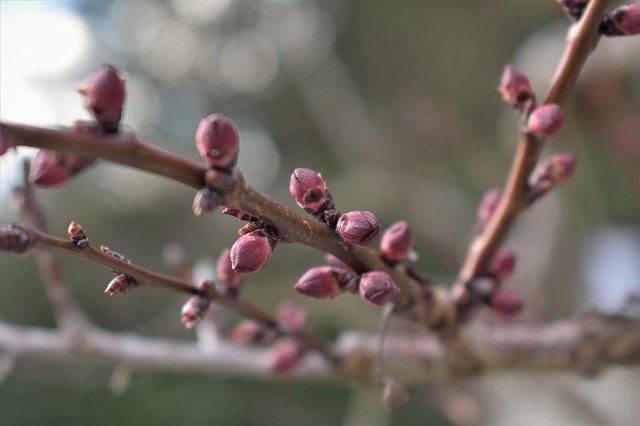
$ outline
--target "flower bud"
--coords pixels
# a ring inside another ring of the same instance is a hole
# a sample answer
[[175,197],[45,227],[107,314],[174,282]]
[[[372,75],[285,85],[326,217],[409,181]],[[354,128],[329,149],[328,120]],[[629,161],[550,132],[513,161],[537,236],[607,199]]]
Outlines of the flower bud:
[[538,166],[531,175],[529,193],[527,194],[528,202],[530,203],[541,197],[552,188],[568,180],[572,175],[575,169],[576,161],[575,155],[570,153],[560,153],[553,155]]
[[304,168],[296,168],[291,176],[289,188],[291,194],[298,205],[302,208],[307,209],[312,213],[316,213],[322,210],[327,205],[327,201],[331,199],[328,193],[326,184],[321,175],[312,170]]
[[109,64],[105,64],[93,71],[89,76],[79,91],[84,97],[84,106],[88,109],[95,119],[105,130],[112,131],[117,130],[122,115],[126,94],[125,81],[116,68]]
[[294,370],[299,362],[302,353],[300,345],[296,342],[292,340],[284,340],[273,346],[269,352],[267,362],[269,370],[275,373],[288,373]]
[[89,244],[89,240],[86,235],[82,227],[78,222],[72,221],[68,228],[68,235],[70,240],[76,245],[81,248],[85,247]]
[[623,5],[607,13],[603,19],[599,29],[601,33],[608,36],[615,36],[636,35],[640,34],[640,3],[632,3],[630,4]]
[[258,230],[241,236],[237,239],[231,248],[230,253],[230,257],[233,270],[240,273],[252,273],[257,271],[265,265],[272,255],[272,248],[267,236],[263,231]]
[[555,104],[546,104],[533,110],[528,119],[528,127],[530,131],[539,136],[544,137],[548,137],[557,133],[565,124],[565,117],[563,112],[559,106]]
[[244,320],[235,327],[231,332],[230,336],[233,341],[239,344],[245,345],[259,341],[263,335],[262,327],[256,322],[252,320]]
[[527,76],[519,69],[508,64],[504,69],[501,79],[499,89],[500,92],[504,101],[508,104],[519,109],[522,109],[527,101],[532,99],[534,95],[531,84]]
[[64,166],[64,156],[52,150],[47,150],[43,149],[38,152],[30,166],[29,179],[32,184],[39,186],[56,186],[66,182],[70,178]]
[[587,5],[589,0],[556,0],[558,3],[572,19],[576,20],[576,21],[580,19]]
[[202,158],[215,168],[227,168],[233,166],[236,162],[239,149],[239,135],[238,130],[233,121],[221,114],[212,114],[207,117],[202,119],[198,126],[195,137],[196,147]]
[[294,287],[297,292],[306,296],[318,299],[330,299],[336,296],[339,292],[339,271],[334,268],[326,266],[321,266],[312,268],[305,272],[295,285]]
[[490,300],[490,307],[496,312],[506,316],[511,316],[519,313],[522,309],[524,304],[522,298],[517,294],[508,290],[502,290],[493,295]]
[[389,409],[395,408],[403,405],[409,401],[409,395],[405,387],[392,378],[387,378],[385,381],[382,400],[385,407]]
[[197,295],[190,298],[183,306],[181,312],[182,322],[187,329],[192,328],[203,319],[210,307],[211,301],[208,297]]
[[136,282],[133,278],[125,274],[119,274],[112,279],[105,290],[105,293],[111,296],[121,293],[129,291],[135,286]]
[[230,248],[225,248],[218,258],[216,264],[216,275],[219,282],[225,289],[236,289],[240,286],[242,279],[242,275],[234,270],[232,264],[230,254]]
[[490,268],[497,282],[502,283],[512,276],[516,265],[516,255],[514,251],[510,249],[499,249],[493,257]]
[[24,253],[29,249],[32,243],[27,233],[13,225],[4,225],[0,230],[0,250],[5,251],[10,251],[18,253]]
[[360,279],[359,290],[361,296],[370,303],[375,306],[382,306],[391,300],[396,292],[400,291],[389,275],[381,271],[374,271],[363,274]]
[[477,219],[478,227],[481,228],[485,226],[489,222],[499,203],[502,195],[502,191],[498,188],[493,188],[485,193],[479,205],[477,212]]
[[198,191],[194,197],[192,208],[194,215],[199,217],[205,214],[210,213],[218,207],[220,195],[213,189],[208,187],[204,187]]
[[391,262],[399,262],[405,259],[411,247],[412,239],[412,233],[407,223],[403,221],[400,221],[395,223],[384,232],[381,242],[381,251],[383,258]]
[[285,300],[279,307],[277,316],[279,328],[285,332],[300,332],[306,327],[308,319],[307,312],[301,308]]
[[372,244],[380,235],[381,227],[376,217],[371,213],[367,211],[353,211],[343,214],[340,218],[337,225],[336,230],[344,240],[350,243],[365,246]]

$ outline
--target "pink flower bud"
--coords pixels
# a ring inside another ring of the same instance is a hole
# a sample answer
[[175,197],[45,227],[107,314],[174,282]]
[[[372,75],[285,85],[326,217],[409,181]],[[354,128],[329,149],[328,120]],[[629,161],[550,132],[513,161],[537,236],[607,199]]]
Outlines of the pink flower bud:
[[575,169],[576,161],[576,156],[571,153],[559,153],[551,156],[536,168],[532,175],[532,181],[535,186],[536,181],[545,180],[549,180],[557,185],[565,182],[571,177]]
[[296,342],[292,340],[284,340],[273,346],[269,352],[267,360],[268,367],[272,372],[284,374],[293,371],[298,364],[302,353],[300,345]]
[[478,226],[481,228],[488,223],[496,209],[500,201],[502,195],[502,191],[498,188],[493,188],[485,193],[479,205],[477,212],[477,218]]
[[70,240],[76,245],[81,248],[85,247],[89,244],[89,240],[86,235],[82,227],[78,222],[72,221],[68,228],[68,235]]
[[304,168],[296,168],[291,176],[289,188],[291,194],[299,206],[312,212],[316,213],[320,211],[325,207],[330,196],[328,193],[326,184],[321,175],[312,170]]
[[229,248],[225,248],[218,258],[216,264],[216,275],[219,282],[225,289],[236,289],[240,286],[242,279],[242,275],[234,270],[232,264],[230,254],[231,252]]
[[382,400],[385,407],[389,409],[395,408],[403,405],[409,401],[409,395],[405,387],[392,378],[385,379],[385,381]]
[[13,225],[4,225],[0,230],[0,250],[5,251],[10,251],[18,253],[24,253],[29,249],[33,242],[24,231]]
[[199,295],[192,297],[186,302],[181,311],[182,322],[186,328],[190,329],[203,319],[209,309],[211,302],[209,298]]
[[131,277],[125,274],[119,274],[115,277],[114,277],[105,290],[105,293],[111,296],[132,290],[136,283],[136,281]]
[[556,0],[559,5],[562,6],[565,11],[569,16],[575,20],[579,20],[581,17],[587,5],[589,0]]
[[526,75],[519,69],[508,64],[504,69],[501,79],[499,89],[503,99],[506,103],[521,110],[525,103],[533,97],[533,90],[530,82]]
[[244,320],[235,327],[231,332],[230,336],[233,341],[239,344],[244,344],[242,345],[253,343],[258,341],[262,339],[263,334],[262,327],[256,322],[252,320]]
[[501,249],[497,251],[492,260],[490,268],[497,282],[502,283],[512,276],[516,265],[516,255],[514,251],[510,249]]
[[116,68],[109,64],[105,64],[94,70],[89,76],[79,91],[84,97],[84,105],[91,113],[99,124],[104,128],[111,131],[117,130],[122,115],[126,94],[125,81]]
[[511,316],[519,313],[522,309],[524,304],[522,298],[517,294],[508,290],[502,290],[493,295],[490,300],[490,307],[496,312],[506,316]]
[[530,131],[539,136],[544,137],[548,137],[557,133],[565,124],[565,117],[563,112],[559,106],[555,104],[547,104],[535,109],[530,115],[528,121],[528,127]]
[[239,132],[233,121],[221,114],[212,114],[207,117],[202,119],[199,124],[196,133],[195,139],[197,149],[203,159],[209,163],[211,167],[220,168],[227,168],[233,166],[236,162],[239,149]]
[[336,230],[344,240],[350,243],[365,246],[372,244],[380,235],[381,227],[376,217],[371,213],[367,211],[353,211],[343,214],[340,218],[337,225]]
[[220,196],[216,191],[208,187],[204,187],[197,192],[194,198],[192,206],[192,210],[195,216],[201,216],[205,214],[213,212],[217,208],[219,204],[219,200]]
[[280,305],[277,316],[278,320],[278,327],[285,332],[300,332],[307,326],[308,316],[306,311],[290,302],[286,301]]
[[43,149],[39,151],[31,164],[29,175],[30,182],[38,186],[56,186],[66,182],[69,178],[69,175],[64,166],[64,157],[56,152],[57,151]]
[[363,274],[360,280],[359,289],[360,295],[368,302],[376,306],[382,306],[391,300],[396,292],[400,291],[389,275],[384,272],[378,271],[374,271]]
[[640,3],[630,3],[616,8],[606,14],[600,26],[600,32],[605,35],[610,36],[615,36],[636,35],[640,34]]
[[412,239],[412,233],[407,223],[403,221],[400,221],[395,223],[384,232],[381,242],[381,253],[385,259],[391,262],[399,262],[405,259],[411,247]]
[[310,268],[298,281],[294,287],[296,291],[303,295],[318,299],[330,299],[336,296],[339,292],[339,283],[338,278],[340,274],[338,270],[334,268],[326,266]]
[[272,255],[272,247],[265,233],[259,230],[241,236],[237,239],[231,248],[230,253],[230,257],[233,270],[240,273],[252,273],[257,271],[265,265]]

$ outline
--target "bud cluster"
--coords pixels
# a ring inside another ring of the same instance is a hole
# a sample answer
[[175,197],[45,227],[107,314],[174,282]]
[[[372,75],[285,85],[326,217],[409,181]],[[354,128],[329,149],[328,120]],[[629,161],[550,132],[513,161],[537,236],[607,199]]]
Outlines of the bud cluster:
[[604,16],[599,29],[600,33],[606,36],[628,36],[640,34],[640,3],[634,3],[623,5],[609,12]]
[[237,128],[233,121],[221,114],[212,114],[201,120],[196,131],[195,140],[197,150],[203,159],[212,167],[220,169],[227,169],[233,167],[236,163],[239,150],[239,133]]
[[63,153],[52,150],[41,149],[36,155],[30,167],[29,178],[30,182],[38,186],[54,186],[61,185],[80,172],[90,166],[95,162],[95,158],[89,158],[73,153]]
[[530,184],[527,196],[528,203],[531,203],[546,194],[549,190],[566,181],[571,177],[575,169],[576,161],[575,155],[570,153],[559,153],[551,156],[537,167],[532,174],[530,180]]

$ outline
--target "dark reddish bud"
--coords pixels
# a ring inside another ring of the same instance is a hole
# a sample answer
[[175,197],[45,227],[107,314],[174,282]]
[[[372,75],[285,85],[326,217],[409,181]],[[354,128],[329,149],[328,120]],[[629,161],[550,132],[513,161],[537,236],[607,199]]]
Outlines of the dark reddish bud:
[[230,254],[230,248],[225,248],[218,258],[216,264],[216,275],[219,282],[225,289],[236,289],[240,286],[242,279],[242,275],[234,270],[232,264]]
[[556,0],[558,4],[562,7],[569,16],[576,21],[580,19],[587,5],[589,0]]
[[382,400],[385,407],[389,409],[395,408],[403,405],[409,401],[409,395],[405,387],[392,378],[387,378],[385,381]]
[[504,69],[501,79],[499,89],[500,92],[504,101],[508,104],[519,109],[523,109],[524,105],[534,97],[533,89],[527,76],[519,69],[508,64]]
[[601,33],[608,36],[615,36],[636,35],[640,34],[640,3],[633,3],[621,6],[607,13],[603,19],[600,28]]
[[105,290],[105,293],[111,296],[121,293],[129,291],[136,285],[136,281],[131,277],[125,274],[119,274],[112,279]]
[[303,295],[318,299],[330,299],[334,297],[340,292],[339,287],[339,272],[334,268],[325,266],[310,268],[298,281],[294,287],[296,291]]
[[256,342],[262,339],[263,335],[262,327],[256,322],[252,320],[245,320],[240,323],[231,331],[230,336],[233,341],[239,344],[248,344]]
[[559,106],[555,104],[547,104],[533,110],[528,119],[528,127],[530,131],[539,136],[544,137],[548,137],[557,133],[565,124],[565,117],[563,112]]
[[343,214],[340,218],[337,225],[336,230],[344,240],[350,243],[365,246],[372,244],[380,235],[381,227],[376,217],[371,213],[367,211],[353,211]]
[[277,316],[278,320],[278,325],[281,330],[285,332],[300,332],[305,328],[308,320],[308,316],[306,311],[290,302],[286,301],[280,305]]
[[302,353],[300,345],[296,342],[292,340],[283,340],[271,348],[268,355],[267,362],[269,370],[275,373],[288,373],[294,370],[298,364]]
[[64,156],[52,150],[43,150],[45,149],[39,151],[30,166],[29,179],[34,185],[43,186],[54,186],[59,185],[65,182],[69,179],[69,175],[64,165]]
[[361,296],[370,303],[376,306],[382,306],[391,300],[396,292],[400,291],[389,275],[384,272],[378,271],[364,273],[360,278],[359,291]]
[[24,253],[29,249],[32,243],[27,233],[13,225],[4,225],[0,230],[0,250],[5,251],[10,251],[18,253]]
[[202,320],[208,311],[211,303],[211,300],[207,297],[201,295],[197,295],[190,298],[183,306],[181,313],[182,322],[187,329],[193,328],[196,324]]
[[576,161],[575,155],[570,153],[559,153],[551,156],[537,167],[532,174],[530,181],[530,187],[528,195],[528,202],[531,203],[542,196],[552,188],[568,180],[572,175],[575,169]]
[[490,300],[490,306],[494,311],[506,316],[511,316],[519,313],[522,309],[524,304],[522,298],[517,294],[511,291],[506,290],[502,290],[493,295]]
[[326,254],[325,258],[327,265],[336,268],[345,270],[349,272],[354,272],[352,268],[340,259],[335,256],[331,254]]
[[89,76],[79,91],[84,97],[84,105],[90,112],[98,123],[106,130],[112,131],[117,130],[123,111],[126,94],[125,81],[116,68],[109,64],[105,64],[93,71]]
[[312,170],[305,168],[296,168],[291,176],[289,188],[291,194],[299,206],[313,213],[318,213],[328,207],[328,203],[332,199],[328,192],[326,184],[321,175]]
[[89,244],[89,240],[86,235],[82,227],[78,222],[72,221],[68,228],[68,235],[70,240],[76,245],[81,248],[85,247]]
[[233,166],[236,161],[239,149],[239,133],[235,124],[228,118],[221,114],[212,114],[207,117],[202,119],[199,124],[195,135],[196,147],[202,158],[215,168],[227,168]]
[[272,248],[267,236],[264,232],[259,230],[251,233],[240,236],[232,246],[230,252],[230,257],[233,270],[240,273],[252,273],[257,271],[265,265],[272,255]]
[[383,234],[381,242],[381,253],[385,259],[391,262],[399,262],[405,259],[408,254],[411,247],[412,239],[412,233],[407,223],[403,221],[399,221],[390,226]]
[[502,195],[502,191],[498,188],[493,188],[485,193],[478,207],[477,214],[477,219],[478,227],[481,228],[488,223],[496,209],[500,201]]
[[204,187],[197,192],[194,198],[192,206],[192,210],[195,216],[201,216],[205,214],[213,212],[217,208],[219,204],[219,200],[220,196],[216,191],[208,187]]
[[495,279],[498,283],[502,283],[512,276],[516,265],[516,255],[514,251],[510,249],[500,249],[495,254],[490,267],[491,270]]

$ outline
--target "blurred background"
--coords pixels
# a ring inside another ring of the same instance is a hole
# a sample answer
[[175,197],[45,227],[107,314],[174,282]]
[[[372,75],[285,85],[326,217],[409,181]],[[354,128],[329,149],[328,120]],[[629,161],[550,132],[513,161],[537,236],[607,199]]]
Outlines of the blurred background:
[[[306,167],[322,172],[340,209],[374,211],[384,227],[402,218],[412,225],[421,267],[445,286],[454,278],[471,237],[477,203],[486,189],[503,184],[517,140],[517,116],[500,101],[496,88],[503,65],[513,63],[526,71],[541,99],[561,54],[569,22],[554,1],[407,1],[295,2],[287,1],[176,0],[170,1],[0,1],[0,115],[6,120],[39,125],[68,125],[87,115],[75,90],[92,68],[108,61],[127,74],[128,98],[124,120],[145,140],[197,160],[193,137],[199,119],[213,112],[224,112],[240,126],[241,140],[240,166],[249,183],[294,208],[287,184],[293,168]],[[91,425],[310,424],[319,425],[506,424],[635,424],[639,423],[640,370],[612,368],[589,380],[570,373],[502,373],[461,381],[434,381],[411,389],[411,403],[391,413],[380,407],[379,391],[342,384],[269,382],[224,377],[134,373],[123,387],[112,367],[87,363],[19,362],[3,381],[0,393],[1,425]],[[640,43],[635,39],[603,39],[567,105],[568,125],[548,146],[548,152],[571,151],[579,157],[575,177],[522,216],[508,243],[519,255],[517,272],[508,285],[525,295],[527,306],[516,322],[542,322],[571,317],[590,309],[637,314],[639,287],[639,143]],[[196,219],[190,210],[193,191],[175,183],[112,164],[101,163],[63,187],[36,191],[49,214],[53,234],[63,235],[70,220],[79,220],[93,241],[110,246],[141,265],[167,273],[166,247],[181,247],[199,276],[213,277],[213,263],[219,252],[233,243],[238,222],[221,214]],[[159,289],[145,289],[113,299],[102,294],[111,272],[76,259],[62,258],[74,297],[98,326],[150,336],[194,339],[178,320],[184,297]],[[305,247],[280,245],[264,271],[246,278],[245,294],[272,312],[285,298],[309,310],[315,332],[331,339],[346,327],[375,331],[379,312],[355,297],[341,296],[330,303],[305,299],[291,290],[294,282],[310,266],[323,263],[323,254]],[[1,254],[0,259],[0,320],[24,325],[55,326],[32,258]],[[20,182],[20,158],[35,152],[24,148],[0,159],[1,223],[17,219],[7,203],[10,189]],[[238,319],[223,310],[217,311],[222,329],[229,330]],[[391,328],[399,333],[413,330],[396,320]],[[500,321],[484,311],[482,321]]]

